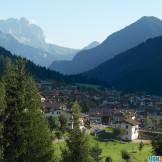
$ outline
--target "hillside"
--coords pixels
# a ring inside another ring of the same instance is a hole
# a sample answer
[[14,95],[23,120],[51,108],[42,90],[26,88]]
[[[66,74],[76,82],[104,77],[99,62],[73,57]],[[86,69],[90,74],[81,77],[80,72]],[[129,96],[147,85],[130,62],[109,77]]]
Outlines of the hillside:
[[[36,65],[32,62],[31,61],[24,59],[25,60],[26,60],[27,64],[26,63],[27,72],[32,75],[35,79],[50,80],[57,79],[55,80],[60,80],[64,79],[64,76],[54,71],[51,71],[45,68],[46,67],[41,67],[37,65]],[[22,58],[14,55],[13,55],[8,51],[1,47],[0,48],[0,73],[2,74],[3,71],[6,63],[6,60],[9,59],[14,63],[18,58]]]
[[147,39],[156,37],[162,35],[162,21],[159,19],[155,17],[142,17],[142,18],[119,31],[116,32],[109,36],[105,41],[95,48],[79,52],[73,59],[72,61],[58,62],[57,62],[50,67],[52,69],[65,74],[77,74],[83,72],[88,71],[98,66],[102,63],[110,59],[118,54],[136,46],[147,40]]
[[[69,84],[78,83],[98,83],[95,81],[90,80],[85,77],[79,76],[66,76],[54,71],[52,71],[43,67],[36,65],[32,62],[26,59],[23,60],[26,60],[26,68],[27,72],[37,80],[38,80],[59,81],[59,83],[65,83]],[[0,48],[0,76],[3,72],[6,64],[6,62],[8,59],[12,61],[14,63],[18,58],[21,59],[23,58],[13,55],[8,51],[1,47]]]
[[106,82],[106,83],[111,85],[116,88],[118,88],[124,90],[139,90],[151,92],[160,93],[162,92],[162,81],[161,83],[162,77],[162,36],[152,39],[150,39],[140,45],[125,52],[120,54],[108,61],[107,61],[96,68],[84,74],[84,76],[88,76],[89,78],[93,78]]

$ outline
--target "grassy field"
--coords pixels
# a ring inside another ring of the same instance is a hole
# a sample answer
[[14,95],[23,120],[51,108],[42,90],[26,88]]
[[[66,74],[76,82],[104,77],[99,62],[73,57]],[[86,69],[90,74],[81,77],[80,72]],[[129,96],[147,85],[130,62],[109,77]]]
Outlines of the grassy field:
[[[89,135],[89,142],[91,146],[95,146],[97,143],[102,150],[103,150],[102,152],[103,162],[107,156],[111,156],[113,160],[113,162],[125,162],[121,157],[121,152],[122,150],[126,150],[130,153],[132,160],[131,158],[131,162],[146,162],[147,157],[152,154],[151,153],[152,149],[151,144],[145,144],[143,149],[140,152],[139,149],[139,143],[129,143],[131,142],[121,143],[120,141],[114,140],[109,140],[112,138],[111,133],[108,131],[102,133],[97,137],[95,137],[91,135]],[[62,143],[55,144],[55,158],[56,156],[58,160],[59,159],[61,155],[61,151],[60,150],[65,147],[65,143],[64,142],[60,142]]]
[[98,144],[103,151],[102,152],[103,162],[106,156],[111,156],[113,160],[113,162],[125,162],[121,157],[121,151],[123,150],[127,150],[130,154],[132,158],[132,162],[145,162],[145,161],[150,154],[151,156],[151,151],[152,149],[150,144],[145,144],[143,149],[141,150],[143,151],[139,151],[138,146],[139,148],[139,144],[137,143],[120,143],[120,141],[110,141],[104,142],[99,140],[92,136],[90,136],[89,139],[89,141],[92,146],[96,144]]

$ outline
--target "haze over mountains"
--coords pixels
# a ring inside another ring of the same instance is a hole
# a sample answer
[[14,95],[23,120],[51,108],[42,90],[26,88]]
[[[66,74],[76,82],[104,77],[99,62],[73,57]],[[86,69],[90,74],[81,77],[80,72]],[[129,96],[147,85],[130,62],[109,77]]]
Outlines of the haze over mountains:
[[[62,80],[71,80],[79,82],[83,82],[84,79],[90,83],[94,78],[94,82],[114,87],[118,89],[127,90],[133,90],[148,91],[158,93],[162,90],[162,86],[161,82],[162,78],[162,21],[155,17],[142,17],[141,19],[119,31],[116,32],[111,35],[104,41],[101,44],[97,42],[92,42],[81,50],[67,48],[47,43],[45,40],[44,34],[41,28],[35,25],[31,24],[27,20],[23,18],[19,20],[13,19],[4,20],[0,21],[0,46],[5,48],[16,55],[24,57],[32,61],[37,64],[55,69],[53,72],[35,65],[29,62],[32,68],[28,71],[36,70],[36,77],[48,79],[55,78],[56,76]],[[0,60],[0,63],[3,62],[5,54],[12,60],[13,56],[2,49],[3,56]],[[80,74],[82,75],[64,76],[55,72],[56,71],[66,74]],[[87,77],[87,80],[84,78]]]
[[[64,59],[62,60],[57,60],[53,61],[51,65],[50,64],[49,69],[54,70],[56,70],[57,71],[57,66],[58,66],[61,68],[58,70],[59,72],[65,74],[69,74],[63,71],[66,71],[65,66],[69,64],[71,60]],[[89,50],[94,48],[98,46],[100,43],[96,41],[93,41],[93,42],[89,44],[81,50],[77,52],[79,53],[80,51]],[[56,66],[56,69],[55,68]]]
[[162,21],[159,19],[155,17],[147,17],[145,16],[140,19],[134,23],[121,30],[116,32],[111,35],[102,43],[98,46],[94,48],[87,50],[80,51],[72,60],[73,61],[66,61],[56,62],[51,65],[50,68],[51,69],[58,71],[65,74],[76,74],[91,70],[92,69],[98,66],[102,63],[112,58],[122,52],[123,52],[140,44],[147,40],[147,39],[156,37],[162,35]]
[[30,23],[27,19],[24,18],[18,19],[11,18],[7,20],[0,20],[0,46],[1,46],[9,50],[13,53],[17,55],[22,56],[29,59],[35,63],[44,66],[48,67],[54,60],[60,60],[62,59],[67,60],[71,60],[79,50],[58,46],[54,44],[50,44],[45,41],[45,37],[42,29],[38,26]]

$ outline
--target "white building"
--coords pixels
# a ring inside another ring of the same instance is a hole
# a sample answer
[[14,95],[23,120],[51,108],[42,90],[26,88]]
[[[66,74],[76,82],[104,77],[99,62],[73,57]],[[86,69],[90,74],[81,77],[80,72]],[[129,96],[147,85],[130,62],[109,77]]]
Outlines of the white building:
[[46,98],[41,96],[41,103],[44,103],[46,99],[44,99]]
[[122,136],[121,138],[124,140],[133,140],[138,139],[139,133],[139,124],[136,120],[130,119],[126,119],[124,120],[119,123],[119,127],[125,131]]

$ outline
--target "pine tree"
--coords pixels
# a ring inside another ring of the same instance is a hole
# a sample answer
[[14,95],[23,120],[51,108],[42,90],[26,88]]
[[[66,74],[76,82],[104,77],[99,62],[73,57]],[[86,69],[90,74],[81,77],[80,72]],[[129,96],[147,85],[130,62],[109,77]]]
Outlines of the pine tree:
[[67,117],[63,114],[62,113],[59,117],[60,127],[61,131],[64,133],[67,127],[67,123],[68,125],[67,121]]
[[40,97],[34,82],[26,73],[24,69],[25,67],[23,61],[18,61],[15,66],[9,64],[4,77],[5,89],[6,93],[5,97],[6,103],[6,107],[4,113],[5,117],[3,127],[3,146],[4,150],[3,155],[5,162],[50,162],[52,158],[52,146],[49,132],[47,123],[43,114],[41,107]]
[[73,116],[73,125],[74,129],[81,131],[80,130],[79,128],[80,124],[80,120],[79,120],[81,116],[81,108],[78,102],[79,101],[75,101],[73,104],[72,108]]
[[102,149],[98,146],[100,145],[98,145],[94,146],[91,150],[91,156],[93,157],[94,161],[95,162],[101,162],[102,158],[100,157],[102,152]]
[[0,161],[3,161],[3,142],[2,144],[3,136],[3,132],[2,134],[3,128],[4,116],[5,102],[4,100],[5,96],[5,91],[4,86],[2,82],[0,82]]
[[[48,126],[47,120],[46,120],[43,112],[42,111],[41,103],[40,100],[40,96],[38,92],[32,79],[28,81],[28,93],[26,94],[27,96],[27,105],[30,105],[30,109],[28,110],[27,117],[27,121],[28,119],[30,120],[30,124],[27,129],[27,141],[28,139],[27,148],[27,152],[26,157],[27,161],[33,162],[49,162],[51,161],[53,152],[51,139],[50,132]],[[35,155],[33,157],[33,153],[34,151]]]
[[90,160],[90,148],[89,148],[87,136],[82,132],[81,131],[79,127],[80,121],[79,123],[80,113],[80,106],[77,101],[75,102],[74,103],[72,108],[73,112],[73,123],[74,125],[72,130],[70,131],[68,139],[66,140],[67,148],[63,153],[63,157],[62,162],[89,162]]

